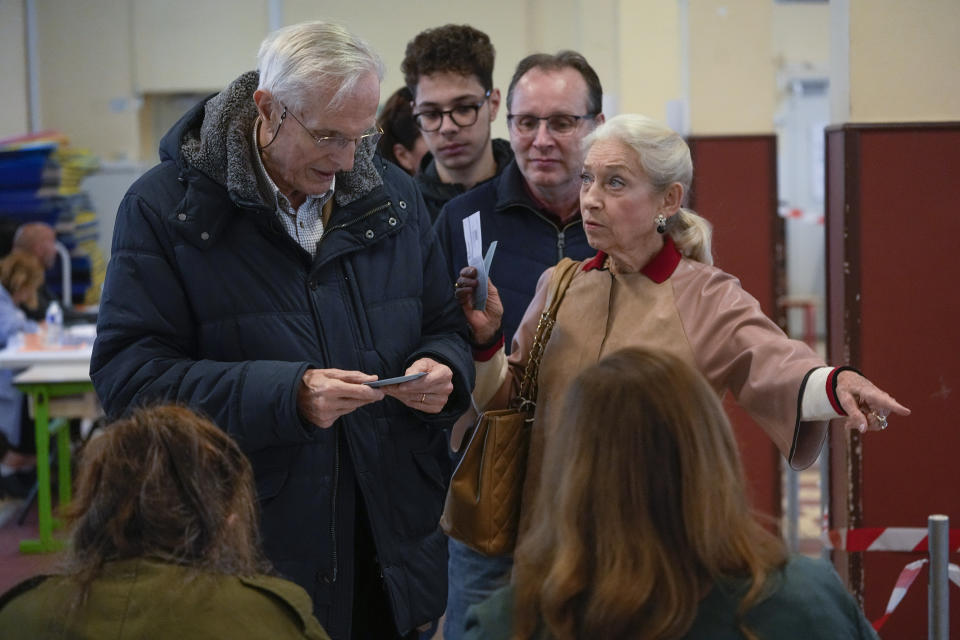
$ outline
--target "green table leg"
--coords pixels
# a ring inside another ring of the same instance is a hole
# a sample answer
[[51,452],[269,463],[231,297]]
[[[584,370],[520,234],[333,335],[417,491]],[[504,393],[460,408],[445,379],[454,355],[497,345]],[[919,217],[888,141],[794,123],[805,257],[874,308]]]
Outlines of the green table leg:
[[57,432],[58,452],[57,460],[58,466],[58,481],[59,503],[61,509],[71,501],[71,461],[70,438],[70,425],[69,420],[61,419]]
[[[19,550],[23,553],[45,553],[63,548],[63,543],[53,538],[52,532],[53,524],[50,479],[49,438],[49,395],[46,390],[30,390],[34,400],[35,422],[35,434],[37,463],[39,534],[39,540],[21,540]],[[69,460],[69,447],[63,458]],[[66,429],[68,438],[70,431]]]

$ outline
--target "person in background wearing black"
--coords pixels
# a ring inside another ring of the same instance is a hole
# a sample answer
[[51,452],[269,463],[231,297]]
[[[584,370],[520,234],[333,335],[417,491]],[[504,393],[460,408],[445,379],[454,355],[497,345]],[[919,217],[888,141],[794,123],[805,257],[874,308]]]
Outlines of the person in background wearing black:
[[468,25],[447,25],[423,31],[408,43],[401,67],[407,86],[413,97],[413,115],[430,152],[422,158],[416,178],[432,218],[436,219],[444,204],[453,198],[495,177],[507,166],[513,155],[508,141],[491,137],[491,124],[497,116],[501,100],[500,90],[493,86],[495,50],[486,34]]
[[378,115],[377,122],[383,132],[378,144],[378,149],[383,157],[404,169],[411,176],[415,174],[423,157],[428,151],[425,141],[412,115],[412,96],[406,87],[401,87],[389,97]]

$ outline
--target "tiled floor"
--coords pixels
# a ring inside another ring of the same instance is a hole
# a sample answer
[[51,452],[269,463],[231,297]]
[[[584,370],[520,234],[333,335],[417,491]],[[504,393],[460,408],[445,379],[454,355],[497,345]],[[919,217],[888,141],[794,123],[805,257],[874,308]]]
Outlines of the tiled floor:
[[0,498],[0,594],[29,576],[49,572],[55,568],[62,557],[62,553],[44,554],[20,554],[19,543],[21,539],[37,537],[37,514],[35,505],[31,508],[23,525],[16,523],[16,517],[21,501]]
[[[824,547],[821,537],[822,523],[820,479],[820,468],[818,462],[799,474],[798,491],[798,520],[797,524],[798,552],[813,557],[821,557]],[[784,499],[784,513],[787,513],[786,503]],[[787,530],[785,520],[783,530]]]

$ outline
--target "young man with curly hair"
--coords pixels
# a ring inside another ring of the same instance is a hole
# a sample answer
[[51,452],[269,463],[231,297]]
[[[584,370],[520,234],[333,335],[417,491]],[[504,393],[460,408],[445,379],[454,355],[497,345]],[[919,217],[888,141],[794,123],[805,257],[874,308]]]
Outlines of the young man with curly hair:
[[470,26],[449,24],[423,31],[408,43],[402,66],[406,84],[413,96],[413,113],[429,151],[422,159],[416,179],[434,220],[447,201],[498,175],[513,157],[508,140],[491,139],[491,123],[496,117],[501,101],[500,90],[493,87],[494,48],[486,34]]

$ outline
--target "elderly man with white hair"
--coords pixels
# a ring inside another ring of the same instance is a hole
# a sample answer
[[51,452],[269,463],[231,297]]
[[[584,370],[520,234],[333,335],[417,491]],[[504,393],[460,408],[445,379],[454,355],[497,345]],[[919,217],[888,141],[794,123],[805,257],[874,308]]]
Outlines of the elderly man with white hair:
[[[446,593],[446,538],[437,526],[450,470],[444,431],[468,406],[474,371],[465,328],[425,206],[411,178],[374,154],[382,62],[367,44],[337,25],[314,21],[273,32],[261,45],[257,67],[187,113],[161,141],[161,162],[133,185],[120,205],[90,372],[104,407],[114,417],[148,401],[178,402],[202,411],[235,439],[252,462],[258,492],[265,552],[280,573],[303,586],[312,597],[316,615],[333,638],[406,638],[443,613]],[[376,387],[370,381],[414,374],[418,379]]]

